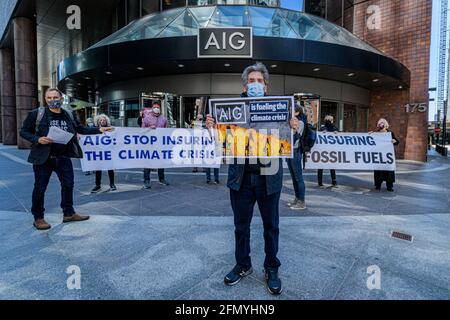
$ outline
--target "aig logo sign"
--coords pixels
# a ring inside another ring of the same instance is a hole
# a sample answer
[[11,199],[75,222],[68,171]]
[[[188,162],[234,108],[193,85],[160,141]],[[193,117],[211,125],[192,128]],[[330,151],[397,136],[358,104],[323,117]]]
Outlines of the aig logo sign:
[[198,45],[198,58],[252,58],[253,54],[252,32],[252,28],[199,28]]

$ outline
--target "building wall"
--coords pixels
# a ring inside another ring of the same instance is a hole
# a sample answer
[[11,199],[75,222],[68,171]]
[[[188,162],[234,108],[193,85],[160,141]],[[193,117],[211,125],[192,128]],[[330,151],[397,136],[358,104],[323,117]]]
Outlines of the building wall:
[[[397,151],[399,157],[411,160],[426,161],[428,112],[423,113],[417,112],[407,113],[403,106],[408,103],[428,103],[429,64],[431,31],[432,5],[432,0],[376,0],[368,1],[358,0],[355,7],[354,30],[355,34],[378,49],[400,61],[411,71],[411,87],[407,90],[383,91],[376,90],[372,92],[371,107],[369,118],[374,127],[379,117],[386,117],[392,125],[392,129],[402,142]],[[370,6],[378,6],[373,8],[378,9],[380,14],[379,28],[372,30],[367,26],[367,20],[373,17],[367,11]]]

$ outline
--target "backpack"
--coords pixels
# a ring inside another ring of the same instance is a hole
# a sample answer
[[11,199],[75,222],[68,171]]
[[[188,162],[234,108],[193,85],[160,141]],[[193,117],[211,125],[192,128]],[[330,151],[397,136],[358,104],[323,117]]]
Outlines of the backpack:
[[306,122],[305,128],[303,133],[303,137],[302,144],[303,152],[310,152],[311,150],[314,146],[317,139],[317,132],[316,128],[312,125]]
[[[39,127],[40,123],[44,116],[46,108],[42,106],[41,105],[38,109],[38,114],[36,119],[35,132],[37,132]],[[64,105],[61,107],[63,111],[67,111],[66,112],[69,116],[73,124],[75,121],[73,111],[66,106],[67,105]]]
[[307,160],[306,153],[310,152],[314,145],[315,145],[317,138],[317,132],[316,128],[312,125],[308,123],[306,124],[303,136],[302,143],[303,143],[302,147],[303,155],[303,169],[305,169]]

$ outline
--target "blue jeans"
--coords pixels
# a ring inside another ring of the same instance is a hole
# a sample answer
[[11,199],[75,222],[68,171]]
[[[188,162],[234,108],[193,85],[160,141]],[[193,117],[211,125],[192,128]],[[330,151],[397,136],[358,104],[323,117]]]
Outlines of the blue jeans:
[[[206,176],[207,181],[211,181],[211,168],[205,168]],[[217,168],[212,169],[214,170],[214,177],[215,181],[219,182],[219,169]]]
[[296,198],[302,201],[305,201],[305,184],[303,176],[302,165],[302,153],[297,150],[294,150],[294,159],[287,159],[287,162],[292,179]]
[[255,203],[257,203],[262,217],[264,230],[265,256],[264,267],[267,269],[278,268],[281,264],[277,257],[279,240],[279,203],[281,192],[267,195],[266,186],[266,176],[245,173],[243,179],[241,187],[239,191],[231,189],[230,192],[231,204],[234,215],[235,233],[235,257],[238,265],[248,268],[252,266],[250,255],[250,227]]
[[34,165],[33,168],[35,178],[35,182],[32,197],[32,206],[31,211],[34,216],[35,220],[44,218],[44,210],[45,212],[44,204],[45,192],[52,174],[54,171],[57,175],[61,184],[61,207],[65,216],[71,216],[75,213],[73,205],[74,174],[71,159],[67,157],[50,157],[43,165]]

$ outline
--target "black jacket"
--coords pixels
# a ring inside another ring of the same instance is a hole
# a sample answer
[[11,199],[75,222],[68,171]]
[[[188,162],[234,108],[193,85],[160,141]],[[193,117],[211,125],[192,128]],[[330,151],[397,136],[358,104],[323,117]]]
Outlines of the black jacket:
[[[50,155],[51,149],[51,145],[42,145],[38,143],[39,138],[47,136],[49,129],[49,116],[50,110],[46,108],[42,119],[39,124],[39,126],[36,131],[36,122],[38,114],[38,109],[35,109],[30,112],[24,122],[20,131],[20,136],[24,139],[32,143],[32,148],[27,161],[35,165],[40,165],[46,162]],[[75,134],[72,140],[68,144],[67,152],[66,156],[72,158],[82,158],[83,154],[78,142],[78,139],[76,133],[89,135],[92,134],[101,134],[99,128],[90,128],[82,125],[75,116],[72,122],[71,118],[63,108],[61,112],[65,113],[69,127],[68,131]]]

